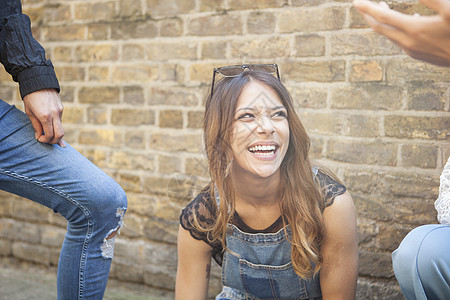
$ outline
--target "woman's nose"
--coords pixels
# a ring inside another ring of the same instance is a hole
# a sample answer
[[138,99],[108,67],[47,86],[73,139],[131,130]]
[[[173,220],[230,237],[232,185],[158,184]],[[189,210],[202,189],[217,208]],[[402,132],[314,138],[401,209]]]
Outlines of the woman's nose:
[[265,115],[261,115],[257,121],[258,123],[258,133],[268,134],[272,134],[275,132],[275,128],[273,125],[272,121],[269,116]]

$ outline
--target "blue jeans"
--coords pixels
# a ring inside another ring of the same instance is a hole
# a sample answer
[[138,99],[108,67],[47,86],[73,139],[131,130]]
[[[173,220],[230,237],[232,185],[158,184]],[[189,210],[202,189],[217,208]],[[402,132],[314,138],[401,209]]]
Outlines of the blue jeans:
[[404,238],[399,247],[392,255],[394,272],[406,299],[449,299],[450,295],[450,225],[431,224],[418,227],[413,230]]
[[127,207],[126,195],[121,187],[112,179],[69,145],[65,148],[55,145],[43,144],[35,140],[34,131],[27,116],[19,110],[0,100],[0,189],[29,199],[46,206],[68,219],[67,231],[60,255],[58,266],[57,285],[58,299],[102,299],[106,286],[113,254],[115,235],[123,223],[123,217]]
[[216,300],[267,299],[322,299],[319,275],[309,279],[302,279],[294,271],[291,259],[291,250],[292,246],[289,241],[291,233],[290,226],[275,233],[264,233],[252,234],[243,232],[234,225],[229,223],[226,238],[227,249],[225,252],[222,267],[222,279],[223,289],[221,293],[216,296]]

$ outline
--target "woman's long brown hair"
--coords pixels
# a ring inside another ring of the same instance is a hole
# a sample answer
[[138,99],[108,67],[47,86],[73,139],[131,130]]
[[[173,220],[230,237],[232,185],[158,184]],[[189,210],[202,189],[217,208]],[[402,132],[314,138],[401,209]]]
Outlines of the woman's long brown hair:
[[224,78],[217,83],[212,97],[208,96],[205,109],[204,122],[204,139],[210,172],[211,182],[208,189],[211,199],[215,199],[215,193],[219,194],[220,204],[217,208],[216,221],[209,226],[200,225],[194,213],[194,226],[199,230],[207,233],[208,239],[212,241],[220,241],[224,249],[226,249],[225,241],[227,226],[235,211],[234,190],[231,178],[233,157],[230,146],[231,130],[237,101],[244,87],[251,81],[258,81],[272,88],[279,96],[287,110],[290,135],[289,147],[280,168],[281,176],[281,196],[280,207],[284,222],[291,226],[292,261],[295,272],[302,278],[308,278],[317,273],[322,265],[322,259],[320,251],[324,236],[324,227],[321,210],[319,206],[322,200],[321,189],[315,184],[311,164],[308,157],[310,145],[310,140],[302,124],[295,111],[290,94],[280,81],[271,75],[261,72],[247,71],[236,77],[230,78]]

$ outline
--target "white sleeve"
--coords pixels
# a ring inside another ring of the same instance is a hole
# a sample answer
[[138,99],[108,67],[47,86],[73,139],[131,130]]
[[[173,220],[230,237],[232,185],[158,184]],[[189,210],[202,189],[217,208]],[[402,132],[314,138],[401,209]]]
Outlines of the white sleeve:
[[437,210],[438,216],[437,215],[438,220],[441,224],[445,224],[450,225],[450,156],[440,177],[439,197],[435,202],[435,209]]

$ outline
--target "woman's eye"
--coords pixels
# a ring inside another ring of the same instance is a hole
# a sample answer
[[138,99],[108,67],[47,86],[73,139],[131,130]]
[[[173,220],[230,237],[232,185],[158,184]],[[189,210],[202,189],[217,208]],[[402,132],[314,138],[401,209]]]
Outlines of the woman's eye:
[[237,119],[240,120],[244,120],[253,119],[254,117],[254,115],[250,113],[245,113],[240,115],[239,115]]
[[284,111],[279,111],[275,112],[272,116],[272,118],[277,119],[283,119],[287,118],[287,113]]

